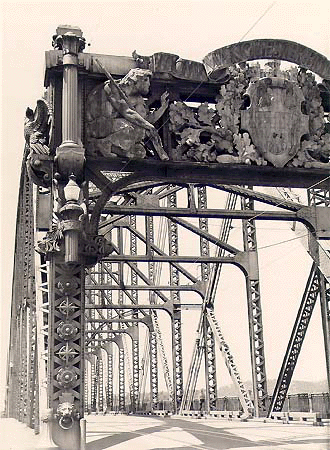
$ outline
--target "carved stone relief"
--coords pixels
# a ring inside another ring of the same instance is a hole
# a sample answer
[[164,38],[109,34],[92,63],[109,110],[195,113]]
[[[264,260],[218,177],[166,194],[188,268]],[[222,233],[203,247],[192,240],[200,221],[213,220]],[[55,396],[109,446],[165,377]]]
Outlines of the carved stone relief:
[[330,137],[324,115],[320,93],[313,74],[297,68],[281,71],[279,61],[270,61],[263,70],[258,64],[249,66],[245,63],[229,68],[230,79],[226,84],[221,86],[215,105],[211,108],[206,102],[193,109],[182,102],[177,102],[170,105],[170,116],[171,128],[176,137],[175,159],[207,162],[256,164],[261,165],[271,164],[277,167],[288,165],[310,167],[328,167],[330,154]]
[[89,155],[122,156],[129,158],[144,158],[148,154],[157,154],[161,160],[169,159],[163,148],[158,132],[153,125],[164,113],[168,106],[167,92],[162,95],[160,108],[150,112],[143,97],[149,93],[151,70],[137,68],[132,70],[118,83],[111,78],[103,85],[97,86],[90,94],[87,101],[87,127],[86,131],[87,137],[87,151]]
[[[282,166],[289,165],[304,167],[328,167],[330,154],[329,146],[330,138],[324,116],[320,91],[313,74],[303,69],[295,67],[282,71],[280,61],[270,61],[262,68],[259,63],[249,64],[244,62],[226,69],[226,75],[213,104],[205,102],[193,106],[182,101],[169,102],[167,92],[162,95],[160,109],[149,111],[146,100],[149,91],[152,72],[147,69],[132,69],[119,83],[112,80],[94,88],[87,100],[86,115],[87,155],[92,156],[169,159],[158,134],[153,125],[167,110],[172,143],[171,159],[175,161],[189,161],[209,163],[235,163]],[[160,62],[156,63],[156,56],[164,58],[161,54],[148,58],[135,54],[136,61],[143,67],[161,67]],[[323,84],[321,89],[328,90],[327,84]]]
[[266,160],[270,162],[275,166],[282,167],[296,155],[300,146],[300,141],[303,135],[307,135],[309,131],[308,120],[307,114],[303,114],[301,110],[304,99],[303,93],[296,84],[279,77],[268,77],[251,84],[247,91],[251,104],[247,110],[241,112],[241,128],[248,131],[256,147]]

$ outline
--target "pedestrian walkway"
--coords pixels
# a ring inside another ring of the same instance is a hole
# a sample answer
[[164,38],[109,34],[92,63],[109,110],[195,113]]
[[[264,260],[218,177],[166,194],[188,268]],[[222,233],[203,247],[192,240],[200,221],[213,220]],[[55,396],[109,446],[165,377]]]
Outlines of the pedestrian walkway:
[[[242,422],[238,421],[227,421],[219,419],[202,419],[184,418],[177,416],[161,418],[120,415],[107,416],[87,415],[87,439],[86,450],[164,450],[168,449],[189,450],[330,450],[330,427],[318,427],[303,423],[292,423],[288,424],[276,423],[266,423],[259,421]],[[45,450],[50,447],[43,447],[39,437],[34,435],[32,430],[12,419],[0,419],[0,450]]]

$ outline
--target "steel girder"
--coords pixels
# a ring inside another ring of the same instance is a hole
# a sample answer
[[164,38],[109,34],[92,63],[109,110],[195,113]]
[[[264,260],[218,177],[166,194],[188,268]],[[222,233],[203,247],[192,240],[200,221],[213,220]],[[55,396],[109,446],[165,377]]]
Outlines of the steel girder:
[[[136,331],[132,337],[132,378],[132,407],[133,411],[136,411],[138,403],[139,387],[139,341],[138,324],[133,322],[132,326],[136,326]],[[135,235],[131,233],[130,236],[130,250],[131,254],[137,254],[137,239]],[[138,283],[138,277],[136,271],[131,270],[131,282],[132,286],[136,286]],[[132,288],[131,293],[133,303],[138,303],[138,291]],[[130,225],[134,228],[136,228],[136,216],[130,216]],[[132,311],[132,318],[138,318],[138,311]]]
[[150,362],[150,380],[151,402],[151,409],[157,409],[158,401],[158,361],[157,340],[157,336],[155,331],[149,331],[149,340]]
[[323,332],[325,352],[325,354],[327,373],[328,389],[330,393],[330,283],[328,279],[320,271],[320,292],[321,312]]
[[274,390],[268,415],[274,412],[282,411],[283,407],[300,352],[307,330],[316,301],[319,293],[320,281],[320,275],[316,264],[313,263],[306,286],[301,303],[288,345],[276,385]]
[[114,408],[114,403],[113,382],[113,358],[112,345],[110,342],[110,348],[107,353],[107,380],[106,389],[107,407],[111,412]]
[[6,403],[6,412],[9,417],[13,417],[33,427],[38,431],[39,423],[39,400],[37,380],[37,366],[38,362],[37,353],[36,312],[36,302],[34,286],[34,257],[33,253],[34,237],[33,194],[33,183],[29,180],[25,165],[27,148],[24,153],[19,192],[17,215],[13,282],[12,289],[12,298],[10,332],[8,360]]
[[96,412],[97,410],[97,381],[96,362],[96,356],[95,359],[91,364],[91,410],[92,412]]
[[103,412],[104,405],[103,404],[103,391],[104,387],[103,378],[103,361],[102,356],[100,351],[97,357],[96,369],[97,385],[97,394],[98,392],[97,399],[97,409],[99,412]]
[[216,367],[215,341],[212,329],[206,317],[204,315],[204,325],[203,329],[204,335],[205,362],[206,382],[206,391],[205,406],[206,412],[216,409],[217,390]]
[[[204,322],[203,326],[205,349],[205,367],[206,389],[206,411],[214,410],[216,407],[217,392],[216,371],[215,341],[211,327],[209,325],[206,317],[204,317]],[[198,200],[198,209],[207,209],[207,195],[206,186],[197,188]],[[210,254],[209,244],[209,240],[203,237],[200,237],[200,255],[207,256]],[[210,272],[210,266],[206,263],[201,263],[201,280],[205,283],[209,282]],[[203,232],[208,232],[208,218],[199,218],[199,229]]]
[[[174,398],[174,410],[176,413],[180,406],[183,393],[183,381],[182,358],[182,343],[181,320],[181,312],[180,307],[174,307],[173,311],[172,322],[173,366]],[[168,224],[169,254],[170,256],[174,256],[178,255],[178,225],[169,219]],[[177,268],[172,265],[170,267],[170,282],[172,286],[179,286],[179,272]],[[176,209],[177,203],[176,192],[171,192],[167,198],[167,204],[170,209]],[[180,304],[180,296],[179,291],[171,291],[171,299],[173,303]]]
[[[294,371],[315,305],[318,295],[320,296],[322,322],[328,382],[328,387],[330,391],[330,317],[329,312],[330,296],[329,281],[322,271],[323,267],[320,263],[320,251],[323,251],[315,237],[309,234],[309,251],[314,260],[297,315],[296,319],[274,391],[268,413],[269,417],[273,411],[281,411],[283,407]],[[330,207],[330,190],[314,188],[308,190],[308,199],[309,205],[316,207],[317,206]],[[330,254],[325,254],[325,264],[330,274]]]
[[[124,412],[125,408],[125,353],[124,348],[122,343],[119,346],[119,410]],[[122,339],[120,335],[121,341],[123,340]]]
[[[326,249],[323,248],[317,240],[316,253],[316,260],[318,265],[320,280],[320,293],[321,313],[324,343],[327,374],[328,389],[330,393],[330,246],[329,242]],[[322,189],[314,186],[313,188],[308,190],[308,196],[309,204],[316,207],[320,206],[330,208],[330,189]],[[311,253],[313,256],[313,242],[315,242],[315,237],[310,235],[310,247]]]
[[[259,276],[257,254],[257,249],[256,228],[253,216],[250,220],[243,220],[243,237],[244,251],[254,255],[254,273],[248,272],[246,276],[246,284],[248,308],[249,330],[252,373],[252,378],[254,399],[255,413],[257,417],[267,415],[268,402],[267,381],[265,361],[263,333],[262,313],[260,293]],[[242,197],[241,202],[243,210],[250,210],[254,211],[253,199]]]
[[[55,414],[59,414],[59,405],[65,403],[72,405],[75,416],[82,417],[84,412],[84,392],[83,388],[84,366],[84,325],[84,292],[85,274],[83,268],[79,265],[69,265],[57,262],[55,256],[50,260],[50,320],[48,338],[48,377],[49,382],[48,389],[49,407],[53,408]],[[79,421],[73,420],[67,434],[63,434],[61,427],[61,422],[54,421],[52,430],[54,443],[63,447],[68,434],[72,435],[76,447],[80,441]]]

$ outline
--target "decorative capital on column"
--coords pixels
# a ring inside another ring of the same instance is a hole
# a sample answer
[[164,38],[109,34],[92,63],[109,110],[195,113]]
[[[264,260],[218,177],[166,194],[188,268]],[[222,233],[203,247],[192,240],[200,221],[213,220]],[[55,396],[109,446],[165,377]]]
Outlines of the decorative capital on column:
[[70,54],[76,56],[85,49],[85,39],[83,36],[82,30],[78,27],[73,26],[69,25],[61,25],[56,28],[56,33],[53,37],[53,42],[52,42],[54,49],[58,50],[62,50],[64,55]]

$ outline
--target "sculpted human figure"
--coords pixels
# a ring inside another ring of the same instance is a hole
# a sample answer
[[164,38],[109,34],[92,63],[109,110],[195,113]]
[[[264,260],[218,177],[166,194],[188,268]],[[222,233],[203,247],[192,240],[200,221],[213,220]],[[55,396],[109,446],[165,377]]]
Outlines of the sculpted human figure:
[[151,70],[137,68],[130,70],[128,74],[118,83],[108,74],[109,80],[104,83],[104,91],[107,99],[111,106],[111,110],[105,111],[105,115],[108,117],[106,126],[107,130],[107,135],[103,137],[98,136],[100,128],[96,123],[94,118],[94,125],[88,125],[91,132],[92,139],[89,140],[94,149],[98,151],[105,156],[110,156],[114,154],[131,158],[144,158],[146,155],[144,140],[147,135],[160,159],[165,160],[169,159],[163,148],[159,135],[153,124],[163,115],[168,105],[168,93],[164,92],[161,97],[161,104],[160,108],[150,113],[144,99],[144,97],[149,93]]

